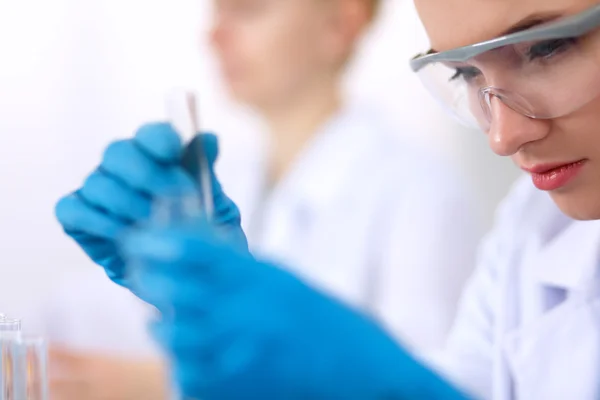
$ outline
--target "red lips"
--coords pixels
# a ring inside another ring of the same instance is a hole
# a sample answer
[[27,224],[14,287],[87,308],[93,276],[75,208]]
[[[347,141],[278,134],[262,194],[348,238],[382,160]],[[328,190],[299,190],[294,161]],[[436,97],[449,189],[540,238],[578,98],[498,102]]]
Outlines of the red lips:
[[579,173],[584,166],[587,160],[580,160],[575,162],[567,163],[544,164],[536,165],[532,167],[523,169],[531,174],[533,183],[538,189],[546,191],[553,191],[565,186],[569,182]]

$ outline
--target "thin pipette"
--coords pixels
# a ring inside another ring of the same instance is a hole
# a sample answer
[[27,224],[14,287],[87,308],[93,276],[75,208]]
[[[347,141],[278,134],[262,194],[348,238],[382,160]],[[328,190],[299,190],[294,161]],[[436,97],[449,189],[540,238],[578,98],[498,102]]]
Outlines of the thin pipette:
[[212,219],[214,212],[214,202],[212,188],[212,180],[206,153],[201,139],[195,137],[200,131],[200,126],[197,111],[197,99],[195,94],[190,91],[174,90],[167,97],[167,111],[174,126],[184,140],[188,140],[187,146],[194,146],[191,152],[196,157],[194,161],[197,165],[198,175],[194,177],[199,185],[205,215],[208,220]]
[[[203,201],[204,209],[206,216],[209,221],[212,219],[214,211],[214,204],[212,182],[208,159],[201,139],[191,141],[190,145],[196,146],[194,153],[199,157],[197,157],[199,176],[195,177],[199,181]],[[200,131],[199,120],[197,113],[197,103],[195,94],[188,92],[186,98],[187,102],[189,119],[193,130],[197,135]]]

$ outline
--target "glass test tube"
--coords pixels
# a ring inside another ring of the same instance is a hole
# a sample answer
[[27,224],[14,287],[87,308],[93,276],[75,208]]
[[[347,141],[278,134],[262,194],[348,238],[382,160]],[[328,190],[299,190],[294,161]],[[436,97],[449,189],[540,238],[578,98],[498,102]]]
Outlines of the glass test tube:
[[[48,400],[47,351],[46,341],[39,337],[22,337],[16,347],[17,360],[16,367],[17,385],[19,393],[23,395],[22,399],[31,400]],[[21,400],[17,396],[14,400]]]
[[16,319],[11,319],[3,315],[0,321],[0,400],[17,400],[18,391],[15,387],[15,381],[19,379],[16,376],[16,368],[17,358],[15,352],[15,343],[20,339],[21,331],[21,321]]
[[0,318],[0,400],[48,400],[47,355],[47,349],[45,341],[38,337],[28,337],[23,335],[21,329],[21,321],[17,319],[11,319],[4,316]]

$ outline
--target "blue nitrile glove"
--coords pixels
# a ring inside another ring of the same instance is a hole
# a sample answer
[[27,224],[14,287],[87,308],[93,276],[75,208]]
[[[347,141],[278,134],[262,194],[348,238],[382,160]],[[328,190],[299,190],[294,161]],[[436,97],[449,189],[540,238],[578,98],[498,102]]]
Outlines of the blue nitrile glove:
[[170,356],[176,380],[184,396],[205,400],[250,399],[274,400],[327,399],[373,400],[394,399],[465,399],[462,395],[436,375],[416,361],[387,335],[375,322],[343,305],[336,300],[314,290],[285,270],[255,259],[246,251],[233,247],[204,223],[198,221],[193,225],[170,227],[147,226],[131,232],[123,238],[124,255],[136,269],[135,289],[140,296],[163,312],[164,318],[153,326],[154,335]]
[[151,213],[153,200],[158,196],[167,196],[189,194],[199,196],[198,186],[193,177],[198,175],[195,151],[199,148],[196,141],[200,140],[209,162],[213,185],[213,194],[215,205],[214,224],[234,237],[242,248],[246,246],[246,240],[240,226],[240,215],[237,207],[223,192],[214,174],[214,164],[218,155],[217,138],[213,135],[199,135],[184,150],[179,137],[170,124],[158,123],[141,127],[133,139],[114,142],[106,149],[101,164],[87,179],[80,189],[60,200],[56,207],[56,214],[65,231],[76,241],[92,260],[103,267],[112,280],[124,286],[129,287],[125,266],[115,241],[124,230],[148,219]]

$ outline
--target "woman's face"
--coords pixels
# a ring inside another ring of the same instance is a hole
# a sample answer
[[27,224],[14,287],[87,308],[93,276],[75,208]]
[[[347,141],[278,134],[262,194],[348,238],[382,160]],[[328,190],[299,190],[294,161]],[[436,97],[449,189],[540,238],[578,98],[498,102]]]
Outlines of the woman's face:
[[338,78],[339,68],[350,49],[352,39],[348,33],[348,22],[340,12],[342,2],[327,0],[215,0],[216,15],[212,38],[214,47],[218,56],[226,82],[235,98],[245,103],[259,108],[276,106],[290,100],[307,87],[322,81]]
[[[576,219],[600,219],[600,96],[596,96],[591,102],[574,112],[562,117],[548,120],[530,119],[514,111],[499,101],[494,101],[492,108],[492,125],[488,133],[491,149],[499,155],[510,156],[519,167],[531,173],[534,184],[543,190],[547,190],[563,212]],[[596,0],[415,0],[416,7],[429,36],[432,48],[439,52],[495,38],[518,27],[528,26],[532,22],[542,22],[564,16],[575,14],[598,4]],[[600,66],[600,53],[596,61]],[[600,41],[599,34],[593,39]],[[552,96],[551,87],[548,96]]]

